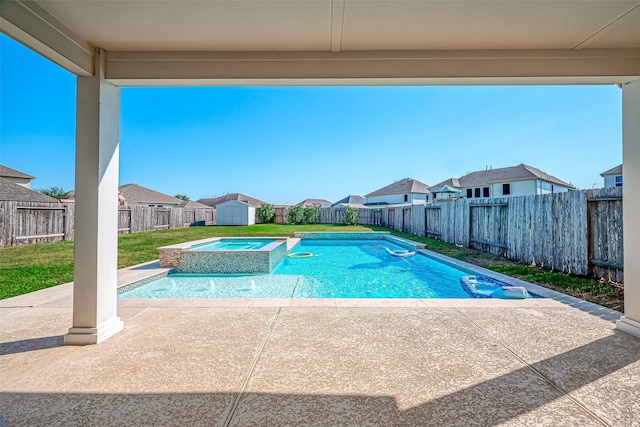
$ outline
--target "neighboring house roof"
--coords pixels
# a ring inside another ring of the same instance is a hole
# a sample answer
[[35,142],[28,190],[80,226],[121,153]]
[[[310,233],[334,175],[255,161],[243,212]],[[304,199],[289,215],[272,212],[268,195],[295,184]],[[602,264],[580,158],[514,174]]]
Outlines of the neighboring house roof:
[[619,165],[600,174],[600,175],[604,177],[606,175],[622,175],[622,164]]
[[184,201],[177,206],[177,207],[186,208],[207,208],[207,209],[211,208],[210,206],[197,202],[198,201],[186,200],[188,201]]
[[143,204],[178,205],[184,201],[182,200],[136,184],[127,184],[119,186],[119,191],[124,197],[128,205]]
[[332,204],[331,207],[334,207],[338,205],[364,205],[364,204],[366,200],[364,197],[355,195],[350,195]]
[[0,200],[10,201],[39,202],[58,203],[57,199],[51,197],[30,189],[29,189],[0,177]]
[[478,187],[495,183],[519,181],[537,179],[564,186],[570,188],[575,188],[574,186],[542,171],[529,165],[520,164],[516,166],[485,170],[473,172],[459,178],[460,187]]
[[213,198],[203,198],[196,201],[202,203],[210,207],[215,207],[219,204],[230,200],[234,200],[243,202],[247,203],[252,206],[258,207],[262,204],[266,204],[267,203],[258,199],[245,195],[241,193],[231,193],[219,197]]
[[301,202],[295,205],[297,206],[310,207],[316,207],[331,206],[331,202],[325,199],[306,199]]
[[16,178],[31,179],[35,179],[35,177],[16,170],[3,165],[0,165],[0,178]]
[[425,194],[429,193],[430,186],[417,180],[410,178],[406,178],[386,186],[366,195],[365,197],[383,196],[390,195],[414,193]]
[[430,188],[431,192],[437,192],[437,189],[441,189],[442,187],[447,186],[455,188],[457,188],[461,187],[461,186],[458,179],[456,178],[450,178],[446,180],[434,185]]

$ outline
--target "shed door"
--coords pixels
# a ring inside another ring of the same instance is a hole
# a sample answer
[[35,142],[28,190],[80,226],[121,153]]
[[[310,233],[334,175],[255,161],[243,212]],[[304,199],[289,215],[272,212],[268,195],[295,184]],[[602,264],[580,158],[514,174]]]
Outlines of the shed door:
[[222,219],[219,223],[223,225],[243,225],[242,220],[242,214],[243,208],[240,206],[229,206],[222,209]]

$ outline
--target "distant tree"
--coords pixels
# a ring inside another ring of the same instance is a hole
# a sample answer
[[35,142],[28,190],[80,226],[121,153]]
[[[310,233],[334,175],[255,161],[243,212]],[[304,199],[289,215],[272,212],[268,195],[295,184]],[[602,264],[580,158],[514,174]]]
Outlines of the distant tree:
[[189,201],[190,199],[187,195],[183,194],[177,194],[173,197],[186,201]]
[[35,189],[37,190],[36,191],[41,193],[59,200],[67,198],[69,192],[64,190],[62,187],[56,186],[51,186],[53,187]]
[[358,223],[359,213],[359,209],[354,207],[348,206],[347,205],[343,214],[342,223],[344,225],[355,225]]
[[272,223],[274,219],[275,215],[275,210],[273,206],[269,204],[262,204],[256,209],[256,213],[261,223]]
[[303,223],[306,224],[317,224],[319,219],[320,213],[320,207],[310,207],[308,206],[303,208]]
[[302,207],[300,206],[291,206],[287,211],[287,222],[290,224],[302,224],[304,219],[304,211]]

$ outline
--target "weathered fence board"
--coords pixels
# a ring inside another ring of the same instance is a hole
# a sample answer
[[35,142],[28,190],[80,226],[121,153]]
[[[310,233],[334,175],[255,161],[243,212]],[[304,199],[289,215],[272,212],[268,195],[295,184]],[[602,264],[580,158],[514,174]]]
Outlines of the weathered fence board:
[[64,234],[65,232],[64,240],[68,240],[72,241],[75,237],[75,203],[64,204],[65,209],[64,216]]
[[486,252],[498,255],[506,256],[509,224],[508,207],[506,203],[494,199],[490,202],[476,203],[470,203],[469,211],[470,219],[470,247]]
[[623,282],[623,246],[622,187],[593,190],[588,205],[591,211],[590,226],[592,233],[592,242],[588,257],[593,274],[597,277],[603,277],[616,282]]
[[425,236],[426,216],[426,210],[424,205],[412,205],[410,215],[410,232],[417,235],[421,236]]
[[285,207],[275,207],[274,210],[275,215],[274,218],[274,223],[279,224],[284,224],[287,222],[286,219],[286,214],[287,208]]
[[447,242],[460,245],[467,247],[469,246],[469,239],[470,233],[469,228],[470,224],[469,217],[469,213],[470,209],[468,200],[461,200],[457,202],[447,203],[439,203],[440,209],[440,222],[439,226],[440,232],[440,239]]

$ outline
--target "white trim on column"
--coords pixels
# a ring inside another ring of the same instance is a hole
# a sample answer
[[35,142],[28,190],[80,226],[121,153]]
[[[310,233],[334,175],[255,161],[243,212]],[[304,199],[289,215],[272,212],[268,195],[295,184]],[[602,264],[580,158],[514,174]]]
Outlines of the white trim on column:
[[93,56],[95,49],[88,43],[57,19],[33,1],[12,0],[8,1],[2,0],[0,4],[0,29],[4,33],[37,52],[71,72],[79,76],[89,76],[94,74]]
[[616,323],[617,329],[640,338],[640,322],[629,318],[626,316],[622,316]]
[[640,257],[640,200],[637,196],[640,185],[640,80],[622,86],[623,184],[623,203],[624,285],[624,292],[625,314],[617,323],[617,328],[632,335],[640,337],[640,265],[638,261]]
[[390,81],[409,82],[415,81],[419,84],[447,84],[451,81],[465,81],[467,85],[492,79],[494,84],[512,84],[513,80],[539,80],[539,84],[554,84],[625,83],[640,78],[640,49],[591,49],[587,50],[533,50],[451,51],[299,52],[160,52],[108,51],[107,56],[107,79],[118,86],[167,84],[180,85],[195,81],[205,84],[232,84],[239,81],[248,84],[297,84],[316,80],[331,84],[385,84]]

